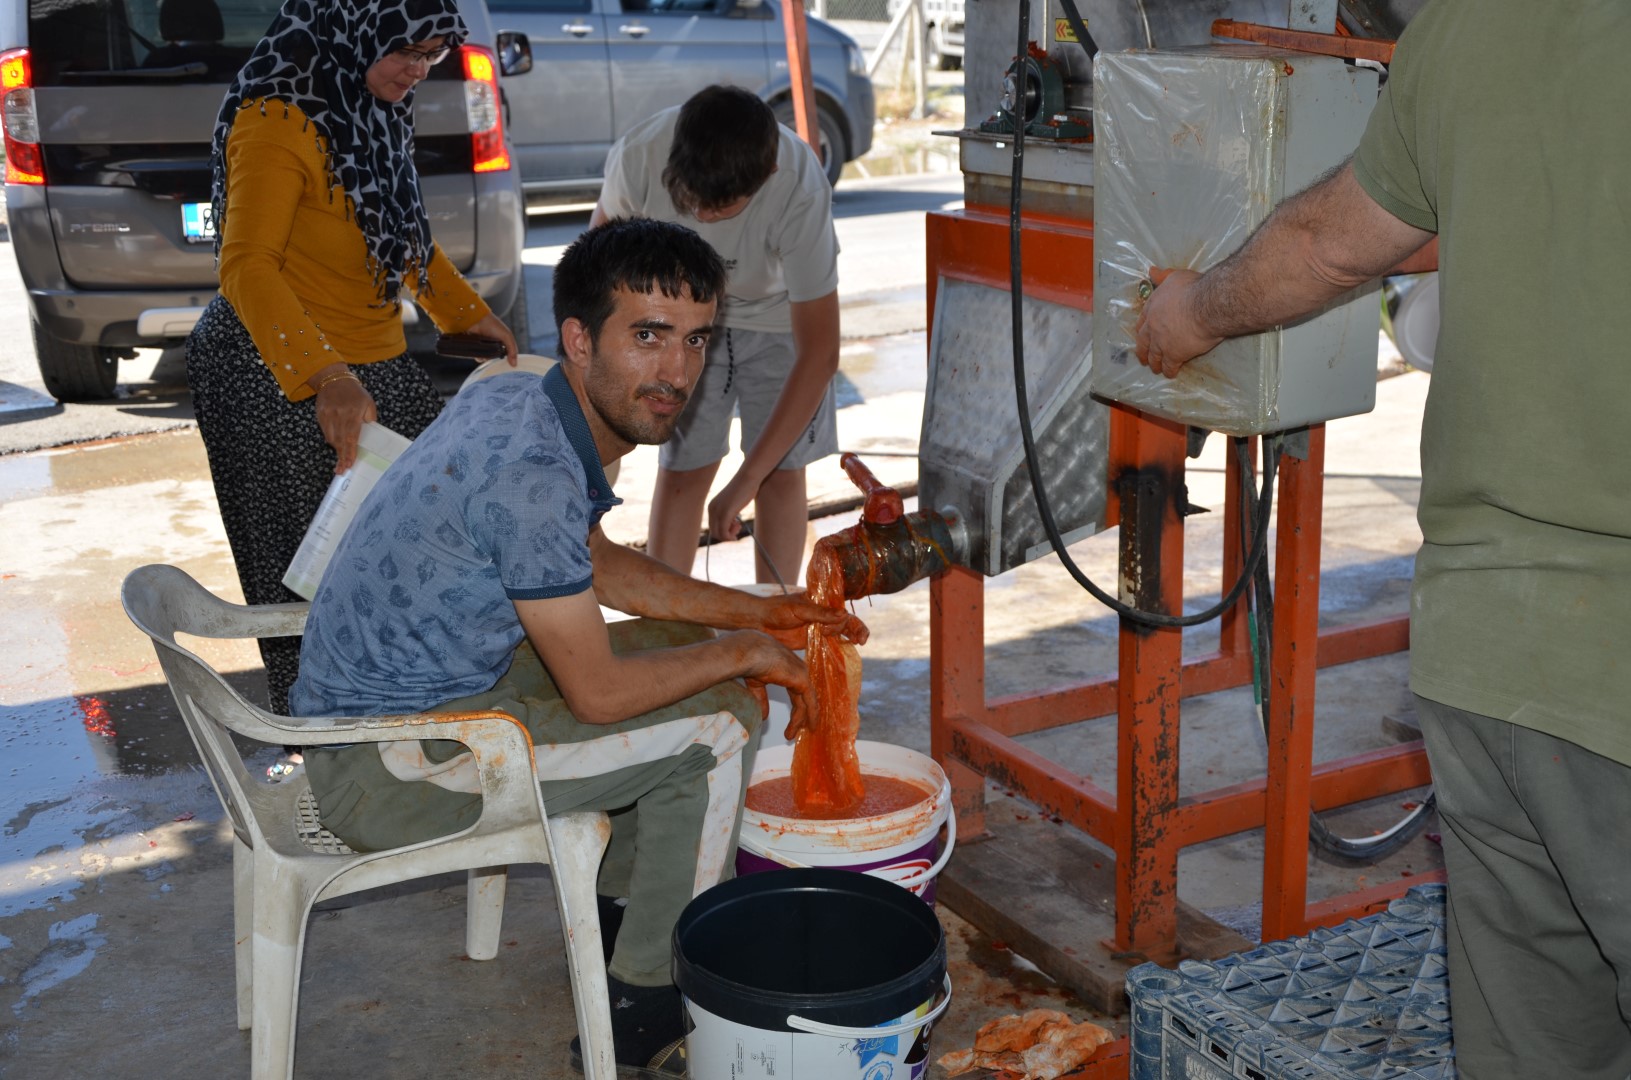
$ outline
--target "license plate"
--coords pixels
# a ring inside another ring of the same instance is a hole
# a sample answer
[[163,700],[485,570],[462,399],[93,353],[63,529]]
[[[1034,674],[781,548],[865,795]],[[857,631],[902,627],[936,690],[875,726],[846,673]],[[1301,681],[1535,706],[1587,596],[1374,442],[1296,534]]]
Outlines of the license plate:
[[213,243],[216,236],[212,204],[208,202],[182,203],[183,238],[190,244]]

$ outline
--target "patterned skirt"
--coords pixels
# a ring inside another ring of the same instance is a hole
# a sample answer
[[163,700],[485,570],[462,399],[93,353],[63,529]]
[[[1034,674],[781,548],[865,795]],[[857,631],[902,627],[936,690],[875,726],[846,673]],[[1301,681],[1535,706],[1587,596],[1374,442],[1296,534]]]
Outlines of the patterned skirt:
[[[252,605],[300,601],[281,581],[334,475],[336,456],[325,440],[316,419],[315,397],[292,403],[285,396],[231,305],[219,295],[207,308],[186,343],[187,376],[221,514],[246,601]],[[351,367],[375,401],[378,423],[408,438],[415,438],[441,412],[442,400],[422,367],[406,354],[395,358]],[[270,712],[288,714],[287,694],[298,673],[300,638],[266,639],[259,643],[268,679]]]

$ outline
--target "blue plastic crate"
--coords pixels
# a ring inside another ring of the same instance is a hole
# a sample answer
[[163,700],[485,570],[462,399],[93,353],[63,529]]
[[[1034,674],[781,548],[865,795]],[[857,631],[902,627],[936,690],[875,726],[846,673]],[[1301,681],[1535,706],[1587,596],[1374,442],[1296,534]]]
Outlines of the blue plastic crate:
[[1183,961],[1175,971],[1147,963],[1128,972],[1127,987],[1131,1000],[1132,1080],[1452,1080],[1456,1076],[1449,1010],[1444,924],[1444,887],[1432,885],[1413,888],[1384,912],[1212,962]]

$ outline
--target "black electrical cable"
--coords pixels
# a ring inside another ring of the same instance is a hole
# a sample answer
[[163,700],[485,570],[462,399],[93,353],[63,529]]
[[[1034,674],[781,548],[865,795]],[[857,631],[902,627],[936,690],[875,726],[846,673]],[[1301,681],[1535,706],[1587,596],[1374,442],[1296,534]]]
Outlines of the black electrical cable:
[[[1027,464],[1039,516],[1053,548],[1070,575],[1094,597],[1131,621],[1162,627],[1199,625],[1221,615],[1246,595],[1248,616],[1255,624],[1253,677],[1259,702],[1259,720],[1266,737],[1271,700],[1271,681],[1267,676],[1273,638],[1272,593],[1266,549],[1274,483],[1282,447],[1279,436],[1262,437],[1263,475],[1261,495],[1250,485],[1250,458],[1245,438],[1232,439],[1241,478],[1241,543],[1250,552],[1239,579],[1216,606],[1190,616],[1174,616],[1135,609],[1093,584],[1070,557],[1051,511],[1043,483],[1031,425],[1023,356],[1023,296],[1021,266],[1021,200],[1024,148],[1024,122],[1021,89],[1016,105],[1010,200],[1010,284],[1016,396]],[[1436,804],[1436,794],[1430,791],[1420,804],[1394,825],[1370,838],[1355,839],[1338,836],[1314,812],[1310,812],[1310,839],[1326,854],[1342,860],[1372,862],[1400,850],[1423,829]],[[1060,0],[1078,40],[1091,59],[1097,50],[1071,0]],[[1029,44],[1029,0],[1020,0],[1016,58],[1026,57]]]
[[1061,5],[1064,11],[1068,22],[1078,42],[1086,52],[1090,65],[1098,50],[1096,43],[1088,31],[1086,23],[1081,17],[1073,0],[1061,0]]
[[[1265,507],[1247,563],[1240,577],[1215,606],[1190,615],[1171,615],[1134,608],[1108,593],[1088,578],[1072,559],[1060,533],[1045,490],[1031,422],[1024,367],[1021,232],[1021,201],[1024,149],[1023,110],[1016,112],[1011,177],[1010,223],[1010,269],[1012,341],[1019,420],[1027,466],[1040,521],[1057,556],[1072,578],[1095,598],[1125,618],[1143,625],[1165,628],[1197,626],[1216,618],[1234,606],[1248,587],[1253,569],[1264,562],[1276,458],[1266,460],[1261,504]],[[1016,64],[1028,55],[1030,0],[1020,0],[1018,39]]]
[[[1436,793],[1429,791],[1426,797],[1395,824],[1371,837],[1349,838],[1335,834],[1315,811],[1309,814],[1310,841],[1325,855],[1347,862],[1373,862],[1392,854],[1404,847],[1422,831],[1436,806]],[[1253,575],[1253,586],[1248,594],[1247,607],[1250,619],[1255,624],[1253,677],[1259,705],[1259,723],[1267,737],[1267,719],[1271,706],[1272,684],[1266,673],[1270,663],[1273,621],[1272,590],[1266,562]],[[1242,482],[1243,511],[1241,523],[1242,543],[1250,532],[1258,510],[1250,484]],[[1237,444],[1237,457],[1243,479],[1249,475],[1250,461],[1243,444]]]

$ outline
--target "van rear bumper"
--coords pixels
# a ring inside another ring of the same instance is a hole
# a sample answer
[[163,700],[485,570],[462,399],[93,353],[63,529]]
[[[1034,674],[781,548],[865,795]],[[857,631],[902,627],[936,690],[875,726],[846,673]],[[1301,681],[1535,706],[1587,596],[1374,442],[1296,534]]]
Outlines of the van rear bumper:
[[[167,347],[183,341],[216,293],[214,288],[180,291],[86,291],[29,288],[28,295],[34,317],[51,336],[68,343],[114,349]],[[467,273],[467,280],[496,310],[503,312],[513,300],[522,275],[517,272]],[[420,320],[417,312],[405,304],[404,324],[411,326]]]
[[198,316],[184,314],[196,311],[199,315],[215,294],[214,288],[179,291],[140,291],[126,290],[99,292],[29,288],[28,293],[32,313],[42,328],[53,337],[67,343],[108,348],[160,347],[184,339]]

